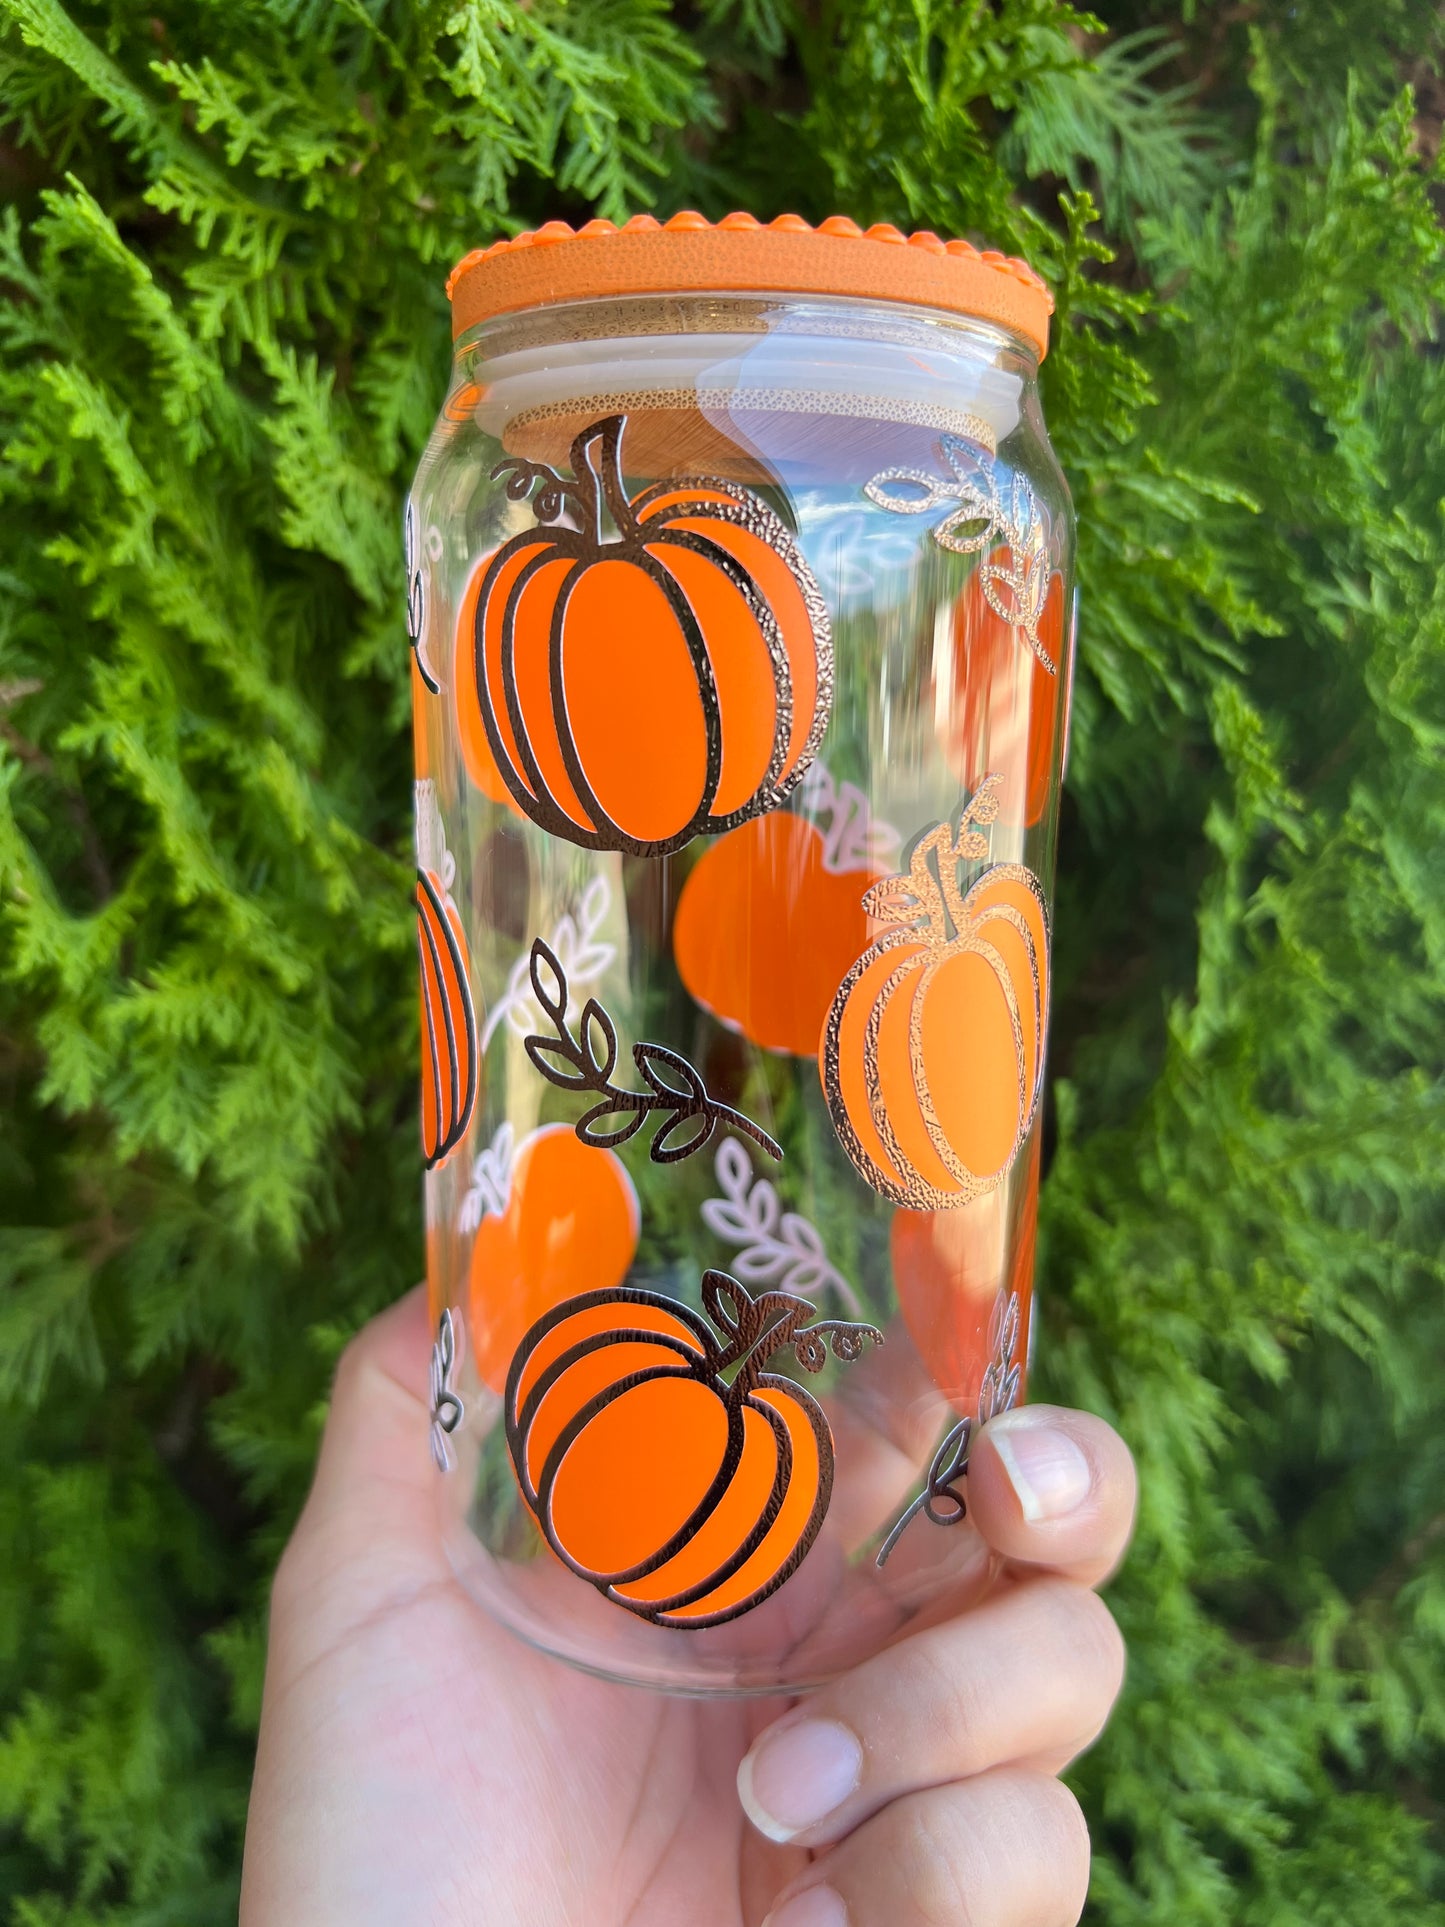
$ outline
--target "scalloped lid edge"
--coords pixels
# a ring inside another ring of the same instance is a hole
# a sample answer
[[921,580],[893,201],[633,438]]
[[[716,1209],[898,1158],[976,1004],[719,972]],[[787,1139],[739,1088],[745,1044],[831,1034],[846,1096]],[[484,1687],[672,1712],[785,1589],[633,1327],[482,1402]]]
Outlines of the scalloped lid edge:
[[731,213],[715,224],[690,210],[663,222],[641,213],[621,226],[596,218],[577,230],[558,220],[467,254],[446,282],[455,336],[493,316],[554,302],[632,293],[769,292],[851,296],[932,307],[994,323],[1025,337],[1042,356],[1047,353],[1053,299],[1041,277],[1024,261],[924,230],[908,235],[882,222],[866,230],[845,216],[833,216],[815,228],[796,215],[784,214],[765,225],[746,212]]

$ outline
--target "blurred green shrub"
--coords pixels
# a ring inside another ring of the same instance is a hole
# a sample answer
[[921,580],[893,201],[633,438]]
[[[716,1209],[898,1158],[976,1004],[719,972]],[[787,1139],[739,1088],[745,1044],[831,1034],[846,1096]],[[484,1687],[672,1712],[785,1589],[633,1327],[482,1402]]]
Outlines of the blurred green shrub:
[[1137,1546],[1113,1597],[1133,1648],[1127,1705],[1079,1776],[1099,1847],[1092,1917],[1118,1927],[1357,1927],[1445,1921],[1438,1834],[1445,1714],[1443,1163],[1445,1159],[1445,363],[1439,354],[1441,25],[1426,0],[1115,7],[1104,24],[1045,0],[784,1],[158,0],[155,15],[109,0],[0,0],[0,1447],[0,1907],[29,1927],[232,1919],[269,1568],[302,1493],[331,1362],[347,1334],[420,1271],[399,501],[444,384],[446,267],[469,246],[555,214],[748,205],[970,233],[1033,258],[1060,296],[1047,406],[1082,516],[1084,616],[1060,915],[1040,1389],[1108,1413],[1139,1453],[1146,1493]]

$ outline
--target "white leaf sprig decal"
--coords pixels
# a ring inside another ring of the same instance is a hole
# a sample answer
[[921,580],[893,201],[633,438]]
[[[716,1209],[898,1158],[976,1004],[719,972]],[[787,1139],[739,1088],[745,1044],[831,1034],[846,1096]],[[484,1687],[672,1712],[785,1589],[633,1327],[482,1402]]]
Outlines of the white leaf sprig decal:
[[796,812],[813,819],[827,818],[827,831],[817,824],[824,843],[823,869],[835,874],[873,867],[887,869],[895,865],[903,840],[899,831],[885,821],[872,817],[870,800],[859,787],[847,781],[837,782],[820,757],[809,767],[799,787],[795,803]]
[[1051,578],[1047,523],[1029,480],[1017,472],[1001,486],[991,456],[956,436],[941,436],[939,448],[950,474],[942,478],[919,469],[897,468],[882,471],[865,484],[864,493],[876,506],[897,514],[920,515],[950,503],[958,505],[930,531],[937,546],[958,554],[980,553],[979,578],[986,601],[1005,623],[1021,632],[1050,675],[1059,668],[1038,636]]
[[[611,892],[605,875],[594,878],[583,894],[575,915],[567,911],[556,920],[547,945],[563,967],[569,986],[579,987],[597,982],[616,959],[616,945],[595,940],[610,910]],[[484,1051],[503,1020],[514,1034],[523,1039],[543,1026],[543,1015],[531,982],[531,945],[514,961],[504,993],[489,1014],[480,1042]]]
[[514,1127],[510,1121],[503,1121],[490,1144],[474,1160],[471,1181],[458,1210],[458,1229],[464,1234],[475,1233],[485,1215],[501,1218],[505,1214],[510,1195],[516,1148]]
[[722,1196],[704,1201],[700,1211],[704,1222],[715,1235],[739,1249],[730,1266],[737,1277],[749,1285],[769,1284],[798,1296],[816,1298],[826,1291],[833,1291],[854,1317],[862,1318],[864,1310],[856,1290],[830,1262],[817,1228],[798,1213],[784,1211],[775,1186],[765,1178],[754,1179],[750,1157],[741,1143],[729,1138],[719,1145],[714,1168]]
[[450,893],[456,878],[456,860],[448,847],[434,782],[429,777],[416,781],[414,788],[414,844],[418,868],[432,873],[440,882],[444,891]]

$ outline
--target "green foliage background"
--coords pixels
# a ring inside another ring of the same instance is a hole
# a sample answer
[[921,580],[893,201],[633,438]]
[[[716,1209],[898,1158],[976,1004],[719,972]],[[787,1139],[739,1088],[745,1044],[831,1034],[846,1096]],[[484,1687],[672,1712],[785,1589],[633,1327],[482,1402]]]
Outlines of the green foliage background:
[[1135,1553],[1112,1596],[1133,1650],[1127,1703],[1079,1777],[1099,1849],[1091,1919],[1124,1927],[1368,1927],[1445,1922],[1438,1805],[1445,1790],[1445,1427],[1441,1427],[1445,988],[1445,368],[1434,333],[1441,294],[1439,22],[1433,0],[1116,4],[1101,21],[1037,0],[193,0],[0,0],[0,1433],[0,1911],[28,1927],[232,1919],[270,1566],[302,1495],[331,1364],[346,1335],[420,1271],[399,502],[445,381],[445,269],[468,247],[555,214],[791,209],[973,234],[1032,257],[1060,296],[1046,404],[1081,513],[1084,620],[1063,858],[1051,1137],[1042,1231],[1042,1390],[1109,1414],[1138,1452],[1145,1496]]

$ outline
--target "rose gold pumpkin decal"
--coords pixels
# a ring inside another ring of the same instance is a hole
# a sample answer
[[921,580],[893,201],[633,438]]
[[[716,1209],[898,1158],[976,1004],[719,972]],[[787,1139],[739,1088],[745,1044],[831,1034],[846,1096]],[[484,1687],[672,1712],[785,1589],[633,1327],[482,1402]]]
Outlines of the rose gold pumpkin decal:
[[512,1361],[504,1397],[508,1445],[525,1500],[560,1559],[612,1601],[657,1624],[700,1628],[730,1620],[760,1603],[797,1568],[818,1534],[832,1493],[832,1433],[818,1401],[793,1379],[763,1369],[773,1354],[789,1346],[805,1370],[820,1371],[828,1352],[847,1362],[883,1337],[873,1326],[826,1321],[809,1324],[815,1306],[786,1292],[762,1292],[755,1298],[731,1276],[711,1270],[701,1280],[706,1319],[667,1297],[626,1287],[588,1292],[556,1308],[531,1327]]
[[842,982],[824,1025],[819,1071],[839,1140],[862,1176],[893,1203],[924,1211],[958,1206],[994,1188],[1006,1174],[1033,1123],[1041,1091],[1049,990],[1049,933],[1046,901],[1037,877],[1021,863],[992,864],[963,893],[958,866],[987,860],[990,839],[977,827],[996,820],[998,778],[990,775],[967,807],[956,830],[936,824],[915,844],[908,873],[870,888],[864,906],[883,929]]
[[830,623],[814,578],[781,518],[754,493],[732,483],[704,478],[658,483],[628,499],[622,477],[623,416],[613,416],[586,429],[571,445],[571,477],[513,457],[493,469],[515,501],[531,496],[537,526],[510,538],[491,559],[479,584],[472,632],[476,707],[498,775],[519,810],[549,832],[581,846],[656,856],[678,850],[698,833],[722,831],[776,806],[801,779],[821,740],[832,703],[833,659]]

